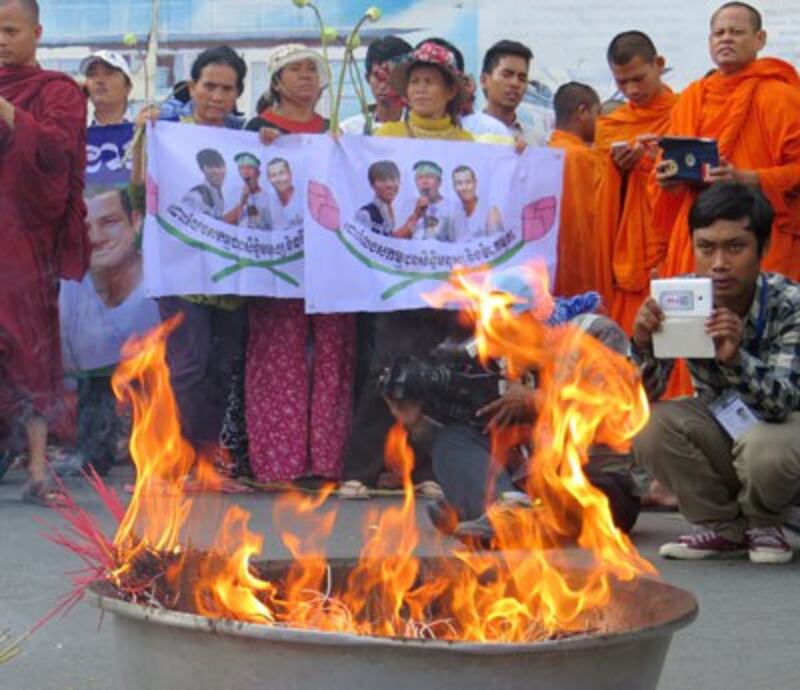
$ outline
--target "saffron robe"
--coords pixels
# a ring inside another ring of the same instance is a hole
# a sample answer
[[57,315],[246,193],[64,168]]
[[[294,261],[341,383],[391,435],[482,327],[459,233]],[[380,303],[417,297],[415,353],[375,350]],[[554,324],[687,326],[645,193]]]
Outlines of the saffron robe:
[[653,228],[653,182],[651,178],[656,159],[648,151],[633,169],[624,176],[611,159],[611,146],[617,142],[626,142],[634,146],[637,137],[648,134],[663,135],[669,126],[671,110],[679,97],[666,87],[644,107],[628,103],[598,120],[595,146],[603,154],[605,169],[599,186],[597,206],[599,240],[604,261],[610,262],[614,285],[611,306],[611,315],[630,337],[635,316],[648,295],[651,272],[659,266],[666,256],[668,235]]
[[81,280],[87,269],[90,249],[85,221],[86,212],[83,197],[85,162],[86,101],[83,93],[71,78],[61,73],[45,71],[37,67],[0,68],[0,95],[15,106],[14,129],[0,119],[0,232],[2,251],[0,255],[0,450],[13,422],[23,423],[33,414],[47,416],[61,387],[61,358],[59,342],[58,291],[59,277]]
[[594,290],[600,293],[608,308],[611,295],[611,275],[607,262],[602,260],[597,232],[595,199],[602,170],[602,157],[578,136],[561,130],[555,130],[551,136],[547,146],[565,150],[564,172],[558,245],[557,270],[553,293],[560,296],[572,296]]
[[[764,270],[779,272],[795,280],[800,279],[800,78],[793,66],[778,59],[761,58],[728,78],[716,72],[690,85],[681,96],[672,113],[669,134],[685,136],[711,137],[718,140],[720,153],[738,169],[758,171],[761,189],[776,211],[770,249],[763,264]],[[693,271],[693,256],[688,227],[688,212],[699,190],[683,185],[676,193],[658,189],[655,201],[655,221],[670,238],[664,275],[671,276]]]

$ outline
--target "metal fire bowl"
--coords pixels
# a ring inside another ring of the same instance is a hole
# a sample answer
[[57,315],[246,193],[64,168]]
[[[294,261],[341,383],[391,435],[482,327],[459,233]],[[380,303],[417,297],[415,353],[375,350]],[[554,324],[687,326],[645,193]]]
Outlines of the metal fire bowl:
[[[436,688],[474,690],[655,690],[674,631],[690,624],[697,615],[697,601],[691,593],[655,580],[641,579],[633,583],[614,583],[612,603],[606,617],[611,633],[526,644],[491,644],[378,638],[273,627],[205,617],[137,605],[118,600],[100,585],[93,588],[93,604],[111,614],[119,690],[428,690]],[[354,562],[331,560],[333,573],[346,574]],[[267,571],[280,572],[288,564],[270,563]]]

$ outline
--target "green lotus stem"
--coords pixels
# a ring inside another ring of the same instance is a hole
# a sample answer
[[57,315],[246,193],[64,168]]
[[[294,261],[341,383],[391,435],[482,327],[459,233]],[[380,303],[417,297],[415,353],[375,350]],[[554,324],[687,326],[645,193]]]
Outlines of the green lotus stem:
[[353,81],[360,104],[362,113],[365,119],[365,131],[372,133],[372,118],[369,112],[369,105],[360,71],[353,55],[353,60],[350,61],[349,65],[351,72],[351,80]]
[[365,13],[352,30],[346,42],[344,60],[341,71],[336,96],[332,110],[331,121],[331,131],[338,132],[339,116],[340,108],[348,62],[350,59],[354,59],[353,54],[353,45],[360,29],[366,21],[370,20],[370,15]]
[[[317,6],[312,2],[310,2],[306,5],[311,8],[314,13],[320,28],[320,37],[324,62],[325,66],[328,86],[329,90],[333,88],[333,74],[330,63],[327,46],[328,44],[328,38],[326,34],[324,21],[321,13]],[[332,123],[331,130],[336,131]]]

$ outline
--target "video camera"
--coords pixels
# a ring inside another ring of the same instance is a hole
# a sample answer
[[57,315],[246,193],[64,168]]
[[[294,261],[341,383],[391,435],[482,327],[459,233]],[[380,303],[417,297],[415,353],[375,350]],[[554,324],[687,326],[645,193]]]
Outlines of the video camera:
[[447,340],[434,348],[427,359],[411,356],[398,357],[381,375],[379,384],[381,393],[392,400],[422,402],[424,413],[440,423],[460,422],[482,427],[486,423],[476,418],[476,412],[489,403],[502,396],[507,385],[500,362],[491,361],[484,365],[478,360],[475,341],[457,342]]

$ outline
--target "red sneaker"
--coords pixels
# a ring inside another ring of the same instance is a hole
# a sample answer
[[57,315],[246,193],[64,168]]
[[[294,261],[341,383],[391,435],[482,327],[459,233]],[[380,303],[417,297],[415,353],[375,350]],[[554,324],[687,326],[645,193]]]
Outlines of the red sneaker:
[[788,542],[781,527],[766,527],[764,528],[752,528],[747,531],[748,547],[748,554],[751,562],[762,564],[782,564],[789,563],[793,557],[792,548]]
[[675,542],[667,543],[661,546],[659,553],[664,558],[684,560],[697,560],[719,558],[731,558],[744,555],[748,545],[744,542],[736,542],[726,538],[710,529],[697,526],[692,534],[682,536]]

